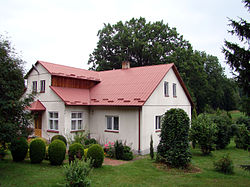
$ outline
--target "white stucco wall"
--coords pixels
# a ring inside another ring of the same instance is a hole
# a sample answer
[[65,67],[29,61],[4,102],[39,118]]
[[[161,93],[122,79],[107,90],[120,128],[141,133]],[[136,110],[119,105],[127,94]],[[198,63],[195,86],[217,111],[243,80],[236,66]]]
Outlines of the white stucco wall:
[[74,112],[81,112],[82,114],[82,127],[85,132],[88,132],[89,130],[89,110],[88,106],[65,106],[64,116],[64,120],[65,128],[63,134],[66,136],[64,137],[70,138],[72,139],[76,132],[70,132],[72,131],[71,126],[71,113]]
[[[142,108],[141,137],[141,146],[142,154],[147,153],[149,152],[150,140],[150,136],[152,133],[154,143],[154,147],[156,148],[159,142],[160,138],[159,139],[160,132],[156,132],[155,125],[155,117],[158,116],[162,115],[168,110],[172,108],[182,108],[188,115],[191,120],[191,105],[188,99],[173,70],[171,68],[169,71],[163,79],[149,98],[146,102]],[[165,97],[164,94],[164,81],[167,81],[169,84],[169,97]],[[173,83],[177,84],[176,85],[176,89],[177,97],[173,97]]]
[[[38,63],[36,67],[39,72],[39,73],[33,69],[30,73],[27,79],[27,89],[25,94],[31,94],[32,92],[33,81],[37,81],[37,93],[35,96],[34,101],[38,100],[39,99],[45,107],[46,109],[47,110],[42,113],[42,137],[46,138],[47,139],[51,139],[56,133],[47,132],[49,123],[48,120],[49,116],[49,112],[58,112],[59,116],[59,134],[65,134],[65,129],[64,125],[65,119],[65,106],[63,101],[51,90],[49,86],[51,86],[51,76],[45,68],[39,64]],[[45,91],[44,93],[40,93],[40,86],[41,88],[40,82],[41,80],[45,80]]]
[[[90,135],[95,138],[102,144],[108,143],[109,141],[113,142],[117,140],[121,140],[131,147],[134,151],[138,151],[138,115],[139,117],[138,111],[139,107],[96,107],[92,106],[91,108],[90,106],[90,118],[89,116],[90,124],[89,122]],[[104,131],[107,129],[106,120],[106,116],[119,116],[119,133],[107,132]]]

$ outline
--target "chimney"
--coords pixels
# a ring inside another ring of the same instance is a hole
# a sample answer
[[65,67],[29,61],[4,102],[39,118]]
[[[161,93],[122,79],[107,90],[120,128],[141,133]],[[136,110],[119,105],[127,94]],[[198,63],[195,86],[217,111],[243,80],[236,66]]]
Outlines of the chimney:
[[130,67],[130,62],[128,61],[123,61],[122,64],[122,69],[129,69]]

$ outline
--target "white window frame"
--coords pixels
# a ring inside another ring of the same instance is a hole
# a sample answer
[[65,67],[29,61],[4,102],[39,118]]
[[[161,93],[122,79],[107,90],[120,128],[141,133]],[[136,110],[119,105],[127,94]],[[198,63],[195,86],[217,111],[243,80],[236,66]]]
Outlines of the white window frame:
[[[107,115],[105,116],[106,124],[106,130],[111,131],[115,131],[119,132],[120,126],[120,121],[119,116],[115,116]],[[118,117],[118,128],[115,129],[115,119],[117,119]],[[108,127],[108,119],[110,119],[111,117],[111,128]]]
[[[76,131],[83,130],[83,112],[79,111],[72,111],[71,113],[71,131]],[[75,124],[75,128],[72,128],[73,126],[73,121]],[[74,116],[73,118],[73,114],[76,114],[75,118]],[[81,114],[80,116],[78,115]],[[79,127],[80,124],[80,129]]]
[[[52,130],[58,131],[59,129],[59,112],[55,111],[50,111],[48,112],[49,118],[48,126],[49,128],[47,129]],[[57,113],[57,117],[53,116]],[[51,126],[51,121],[52,123],[52,129]],[[56,125],[57,123],[57,127],[56,129]],[[52,113],[52,118],[51,116]]]
[[164,95],[165,97],[169,97],[169,82],[165,81],[164,82]]
[[163,116],[162,115],[158,115],[156,116],[155,117],[155,130],[161,130],[161,121]]
[[37,81],[32,81],[32,92],[36,93],[37,91]]
[[45,80],[41,80],[40,83],[40,92],[45,92]]
[[177,88],[176,83],[173,83],[173,97],[177,97]]

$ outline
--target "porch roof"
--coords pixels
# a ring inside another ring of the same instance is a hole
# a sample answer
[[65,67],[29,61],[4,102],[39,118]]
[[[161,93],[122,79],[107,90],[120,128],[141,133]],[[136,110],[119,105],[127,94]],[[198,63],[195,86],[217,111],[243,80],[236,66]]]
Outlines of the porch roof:
[[30,104],[31,105],[27,107],[28,110],[35,111],[45,111],[46,109],[44,105],[38,100],[36,101],[34,101],[34,102]]

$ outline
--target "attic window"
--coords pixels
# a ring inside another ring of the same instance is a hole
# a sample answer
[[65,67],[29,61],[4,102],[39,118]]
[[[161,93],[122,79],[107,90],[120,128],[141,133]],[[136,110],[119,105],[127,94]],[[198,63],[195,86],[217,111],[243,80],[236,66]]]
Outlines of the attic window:
[[164,82],[164,95],[165,97],[169,97],[169,83],[165,81]]
[[32,92],[36,93],[37,91],[37,81],[33,81],[32,84]]
[[176,88],[176,84],[174,82],[173,84],[173,97],[177,97]]
[[45,92],[45,80],[41,80],[40,82],[41,88],[40,87],[40,92]]

